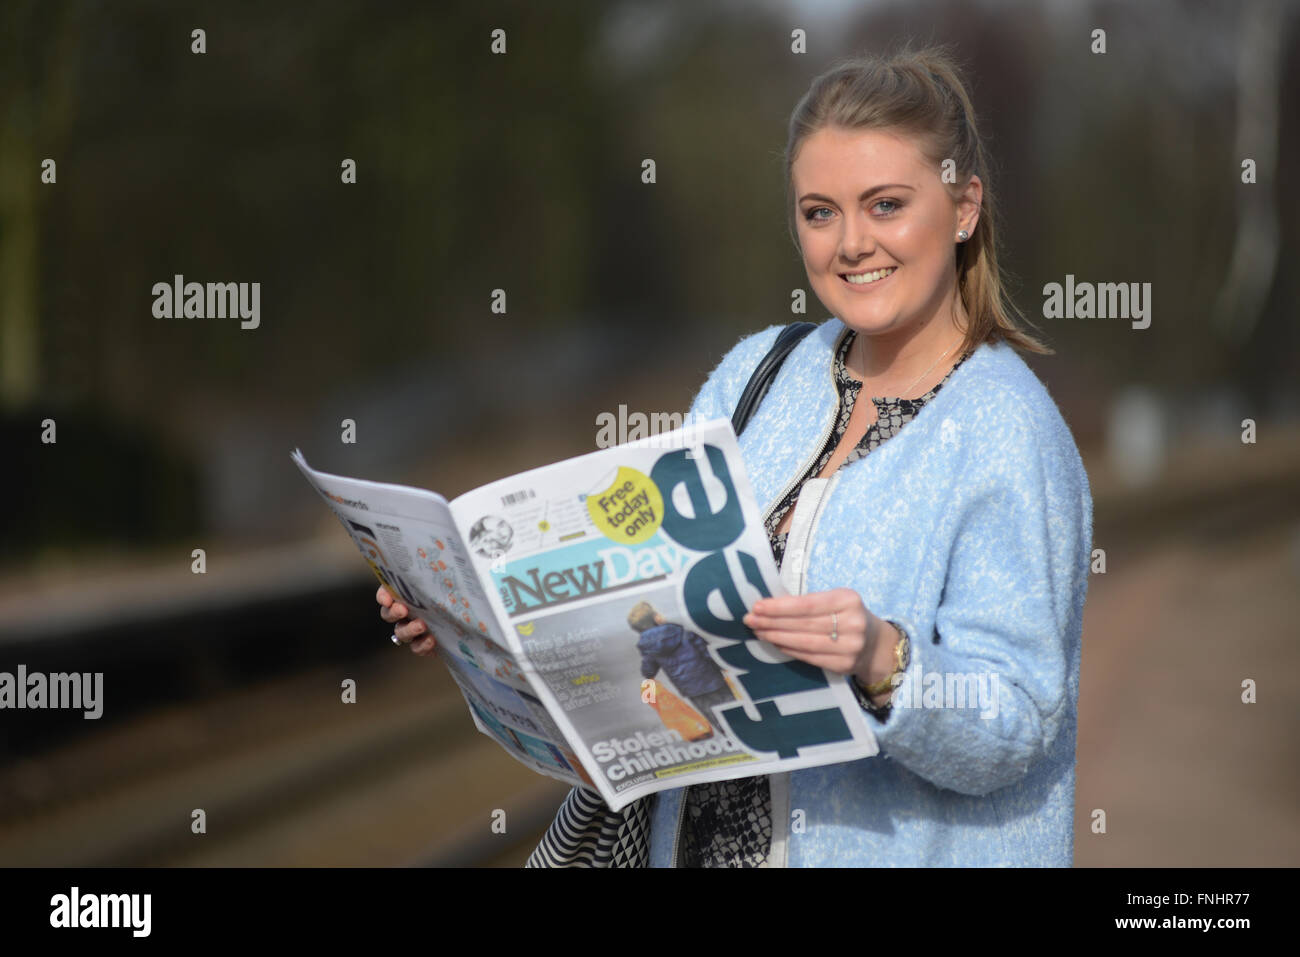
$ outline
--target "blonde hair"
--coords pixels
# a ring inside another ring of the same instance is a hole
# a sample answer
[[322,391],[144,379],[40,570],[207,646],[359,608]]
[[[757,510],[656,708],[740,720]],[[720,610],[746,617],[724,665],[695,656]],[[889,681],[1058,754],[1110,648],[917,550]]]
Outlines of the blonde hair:
[[814,80],[791,114],[785,157],[788,227],[798,250],[792,168],[804,140],[827,126],[848,130],[886,130],[914,137],[923,155],[938,168],[947,157],[955,162],[957,182],[949,189],[955,199],[976,173],[984,186],[980,214],[970,238],[956,247],[957,288],[968,318],[962,352],[1003,339],[1018,350],[1049,355],[1055,352],[1020,326],[1029,325],[1008,296],[998,264],[997,204],[975,114],[957,63],[945,46],[929,46],[917,51],[907,47],[890,55],[866,55],[842,61]]
[[642,632],[657,625],[655,620],[657,613],[651,604],[642,600],[630,609],[627,620],[630,626],[638,632]]

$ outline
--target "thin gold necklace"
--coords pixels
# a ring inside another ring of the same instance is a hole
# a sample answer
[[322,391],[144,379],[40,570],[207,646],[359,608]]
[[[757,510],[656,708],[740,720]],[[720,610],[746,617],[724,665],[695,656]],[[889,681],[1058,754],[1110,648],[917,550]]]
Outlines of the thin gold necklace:
[[[910,392],[912,388],[935,368],[939,362],[954,349],[958,343],[955,343],[935,360],[934,363],[909,384],[907,388],[899,392],[898,398],[905,398],[907,392]],[[865,371],[865,360],[864,349],[859,348],[859,353],[863,361],[862,363]],[[854,332],[855,336],[861,341],[861,334]]]

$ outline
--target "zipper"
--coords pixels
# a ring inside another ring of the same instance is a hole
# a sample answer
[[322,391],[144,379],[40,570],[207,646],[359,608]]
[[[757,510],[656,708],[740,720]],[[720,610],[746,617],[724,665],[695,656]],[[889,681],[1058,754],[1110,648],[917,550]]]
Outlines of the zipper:
[[799,572],[799,593],[803,595],[805,588],[811,547],[811,543],[814,539],[818,523],[825,509],[829,499],[842,474],[842,464],[828,482],[822,493],[808,527],[808,532],[804,538],[801,565]]
[[[769,775],[770,800],[773,824],[772,842],[767,862],[769,867],[788,867],[789,856],[790,824],[790,793],[789,788],[790,772]],[[779,852],[772,853],[779,846]]]
[[686,789],[683,789],[676,820],[675,829],[675,833],[670,863],[670,867],[675,869],[678,865],[678,854],[681,835],[681,828],[684,817],[685,806],[686,802]]
[[[805,460],[789,482],[764,511],[761,521],[765,524],[773,511],[784,499],[800,480],[807,468],[817,460],[832,432],[839,411],[838,403],[835,403],[830,416],[810,459]],[[849,330],[847,326],[836,339],[832,348],[832,361],[827,369],[833,396],[837,391],[834,375],[834,357]]]
[[[833,431],[839,409],[837,401],[832,407],[832,411],[810,458],[805,460],[785,487],[764,511],[761,520],[764,526],[771,514],[795,486],[808,468],[817,460]],[[677,869],[682,825],[685,809],[687,789],[683,789],[676,820],[670,867]],[[834,376],[834,356],[850,330],[846,327],[836,339],[832,348],[832,360],[827,369],[828,378],[833,396],[838,392]],[[823,502],[831,490],[829,483],[823,497]],[[821,513],[821,503],[814,517],[814,521]],[[838,469],[831,484],[839,477]]]

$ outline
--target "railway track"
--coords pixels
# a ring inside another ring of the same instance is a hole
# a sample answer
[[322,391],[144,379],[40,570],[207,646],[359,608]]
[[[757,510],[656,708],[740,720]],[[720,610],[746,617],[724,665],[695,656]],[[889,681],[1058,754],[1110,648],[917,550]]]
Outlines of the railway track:
[[[229,866],[466,865],[496,859],[521,863],[566,791],[562,784],[545,781],[512,760],[474,729],[464,704],[437,662],[396,653],[387,661],[373,661],[363,668],[322,668],[149,713],[7,765],[0,773],[0,863],[10,866],[210,865]],[[357,704],[343,704],[338,691],[344,676],[357,681]],[[505,834],[492,830],[492,810],[505,811]],[[203,811],[203,833],[195,833],[195,811]]]

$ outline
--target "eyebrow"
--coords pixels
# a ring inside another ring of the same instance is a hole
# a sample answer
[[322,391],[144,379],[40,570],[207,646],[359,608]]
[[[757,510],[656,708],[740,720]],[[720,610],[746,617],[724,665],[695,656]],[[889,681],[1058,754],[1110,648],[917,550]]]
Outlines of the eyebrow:
[[[858,198],[859,202],[865,200],[874,194],[887,189],[896,188],[901,188],[914,191],[915,188],[906,184],[896,183],[892,184],[882,184],[868,189],[861,193]],[[831,198],[817,193],[806,193],[798,199],[800,203],[810,199],[834,203]]]

